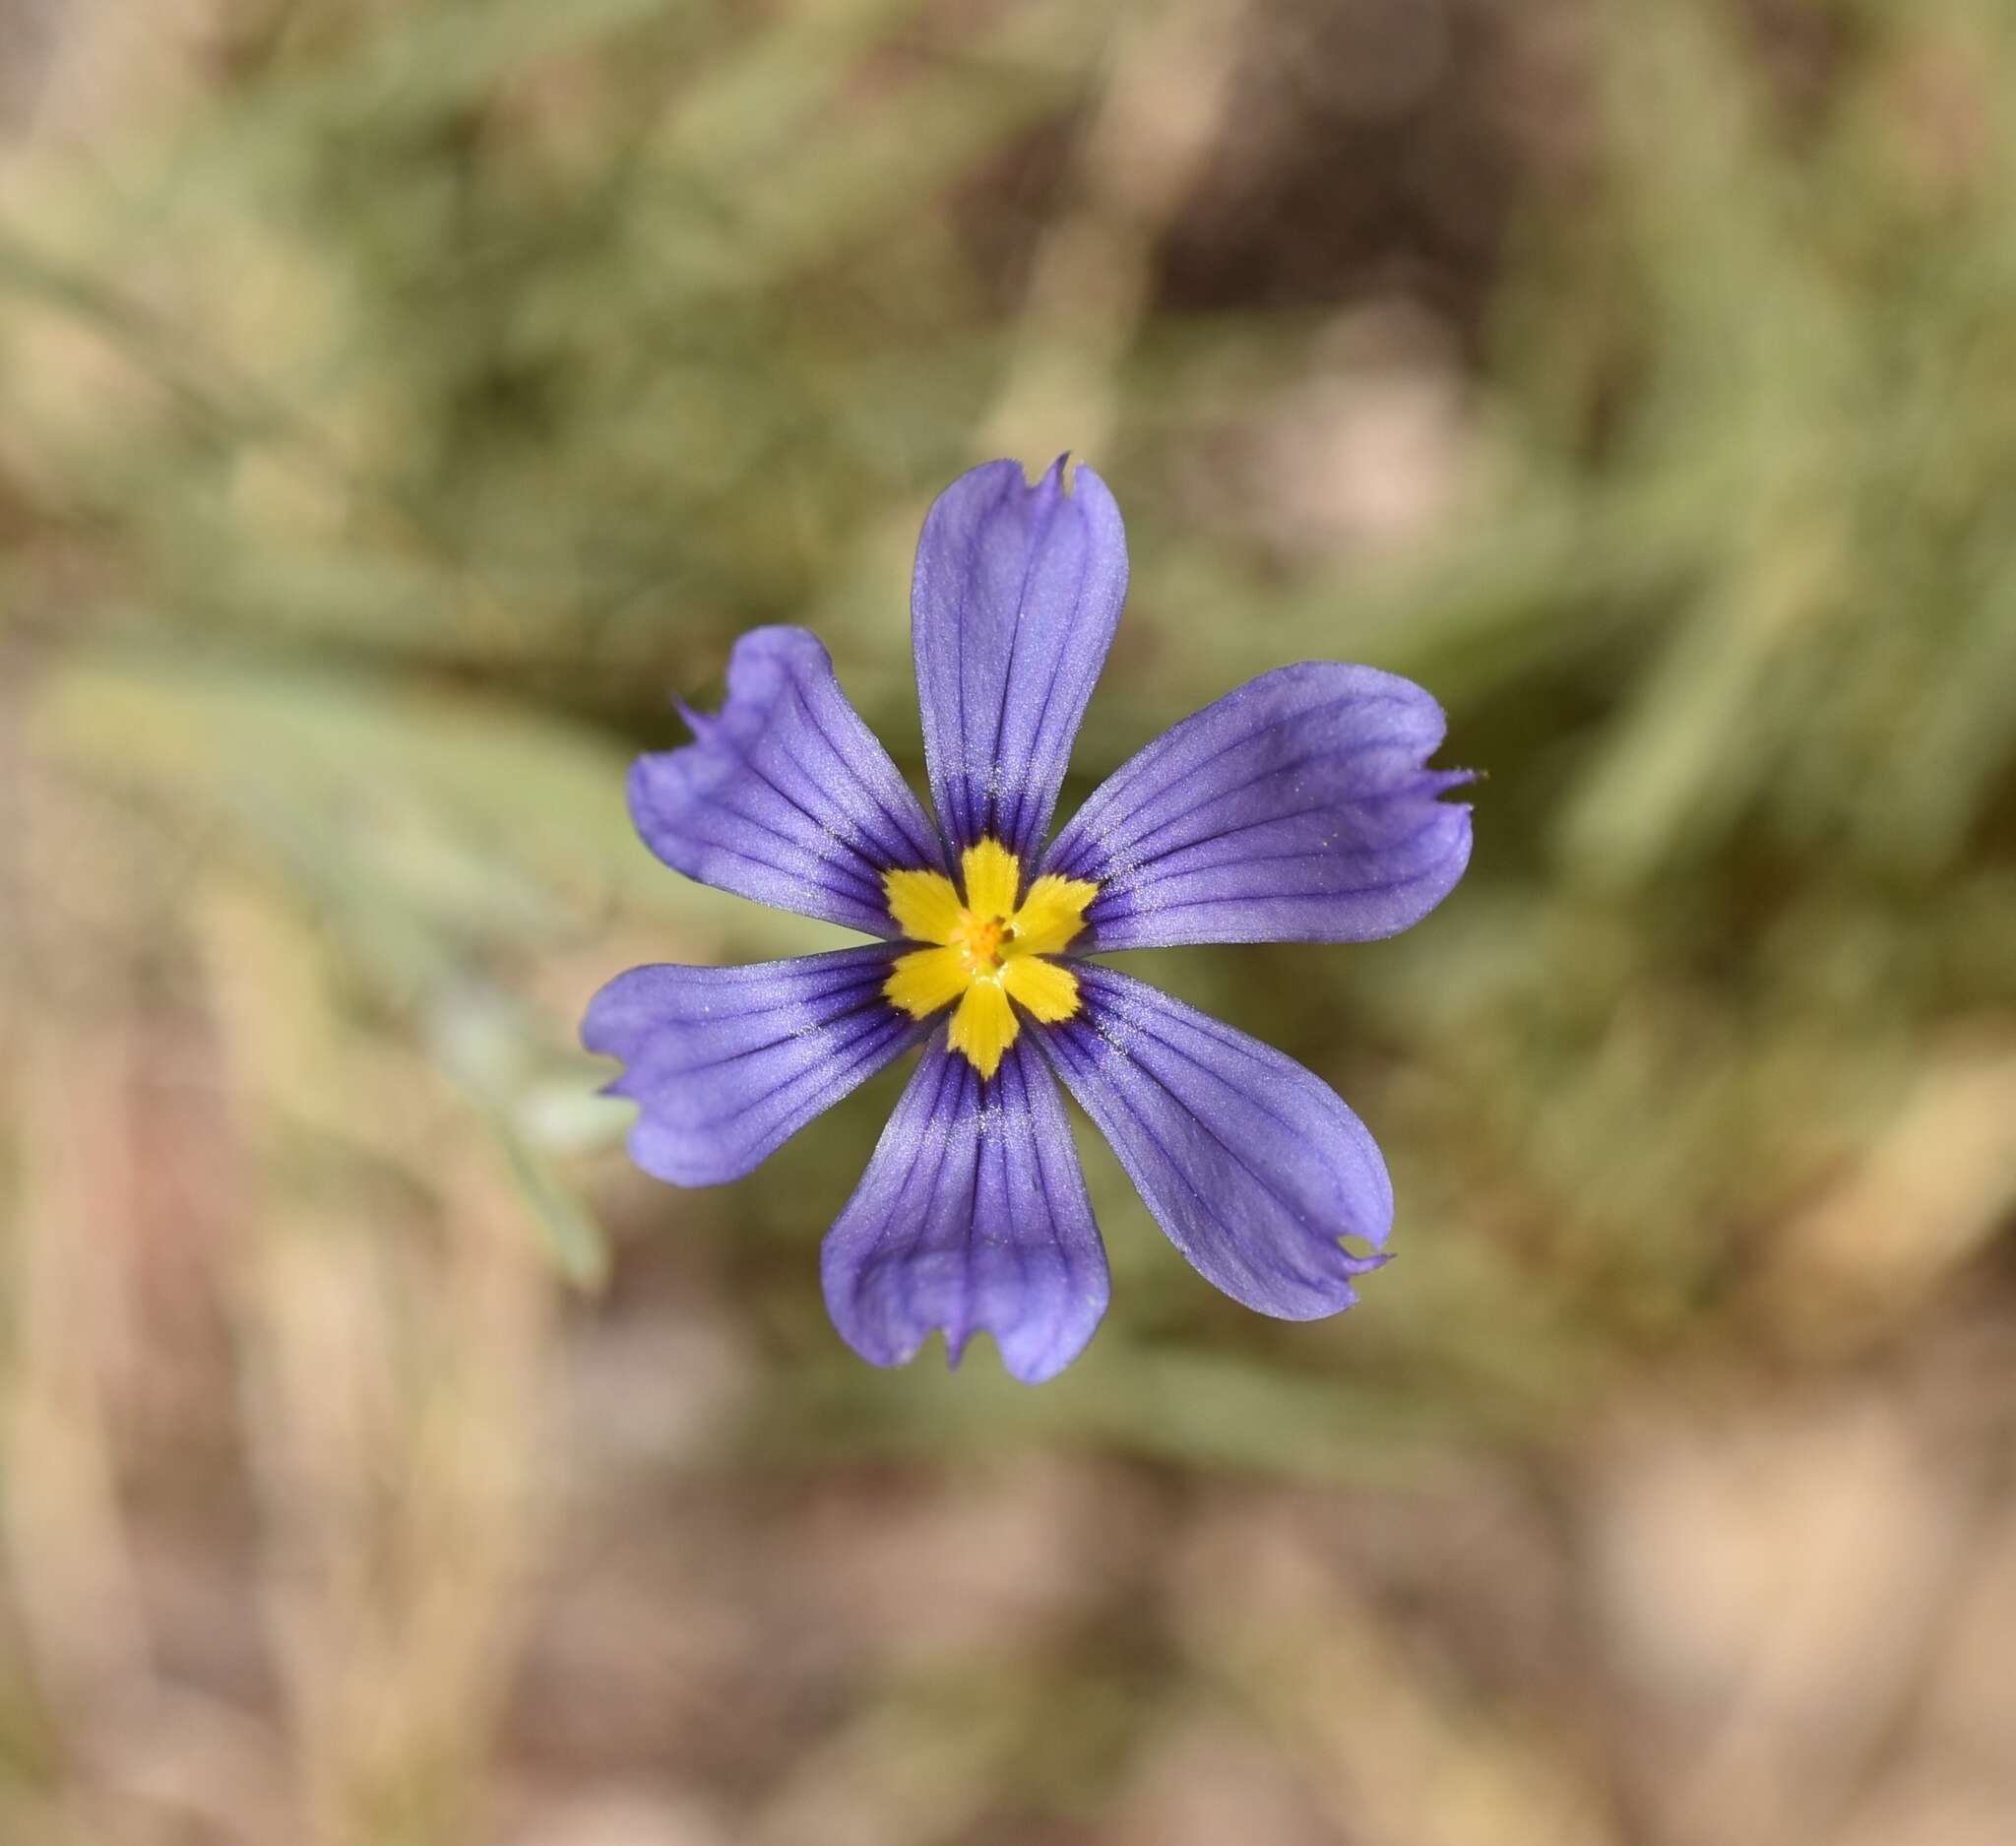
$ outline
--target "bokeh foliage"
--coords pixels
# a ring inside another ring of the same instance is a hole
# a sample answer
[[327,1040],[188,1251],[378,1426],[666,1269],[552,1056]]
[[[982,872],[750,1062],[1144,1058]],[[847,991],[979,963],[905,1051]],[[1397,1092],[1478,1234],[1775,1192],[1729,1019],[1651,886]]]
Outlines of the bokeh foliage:
[[[0,251],[9,291],[7,454],[23,532],[8,560],[21,699],[34,748],[173,855],[173,900],[136,869],[110,903],[156,958],[188,928],[188,881],[250,877],[318,945],[346,1023],[415,1045],[505,1132],[578,1272],[601,1268],[548,1157],[618,1119],[560,1099],[591,1074],[560,1050],[579,978],[619,918],[671,953],[743,958],[815,939],[808,929],[682,889],[625,837],[618,769],[632,743],[671,741],[668,693],[703,694],[741,627],[799,618],[826,632],[857,696],[914,768],[902,552],[917,507],[960,465],[1014,360],[1013,276],[1041,225],[998,172],[1032,132],[1069,133],[1119,22],[1092,8],[1015,8],[982,31],[886,3],[753,16],[610,0],[583,8],[333,8],[243,23],[231,78],[13,213]],[[2006,836],[2016,563],[1998,508],[2016,438],[1989,379],[2008,367],[2007,112],[1938,116],[1940,72],[2007,60],[1998,15],[1957,7],[1942,25],[1849,13],[1824,101],[1800,113],[1712,9],[1652,9],[1593,42],[1597,154],[1510,227],[1520,249],[1476,386],[1484,433],[1447,532],[1394,559],[1282,570],[1224,509],[1198,522],[1192,467],[1314,338],[1293,314],[1209,313],[1143,325],[1114,381],[1120,412],[1099,463],[1125,494],[1137,562],[1132,627],[1086,735],[1079,785],[1229,681],[1294,657],[1359,656],[1422,677],[1453,706],[1457,758],[1484,766],[1479,867],[1461,902],[1414,939],[1360,954],[1195,955],[1176,979],[1347,1079],[1396,1142],[1420,1325],[1388,1304],[1410,1399],[1494,1361],[1535,1388],[1725,1284],[1745,1232],[1852,1144],[1943,1017],[2009,996]],[[1106,1349],[1175,1337],[1392,1380],[1395,1355],[1377,1326],[1278,1338],[1231,1322],[1122,1223],[1127,1281]],[[698,1209],[807,1242],[801,1175]],[[815,1171],[864,1140],[870,1105],[819,1139]],[[862,1391],[890,1415],[916,1414],[909,1381]],[[1010,207],[972,223],[966,194],[990,178]]]
[[[9,1177],[30,1202],[66,1183],[44,1093],[69,1054],[139,1017],[185,1039],[228,1105],[229,1210],[286,1249],[305,1237],[451,1254],[466,1220],[521,1222],[585,1296],[668,1263],[746,1368],[707,1445],[711,1466],[1079,1447],[1205,1473],[1379,1482],[1474,1449],[1567,1450],[1648,1366],[1829,1364],[1896,1338],[2007,1219],[2016,1182],[2001,1137],[1952,1127],[2009,1101],[2016,980],[2016,20],[1990,0],[1548,8],[1577,132],[1498,131],[1516,176],[1486,263],[1341,266],[1326,299],[1188,301],[1160,257],[1242,118],[1191,66],[1307,23],[1296,6],[788,4],[248,4],[222,9],[202,76],[73,147],[24,144],[0,200],[0,668],[8,727]],[[1129,963],[1292,1051],[1339,1085],[1388,1146],[1401,1202],[1396,1262],[1340,1323],[1283,1329],[1218,1302],[1166,1249],[1102,1149],[1086,1151],[1115,1268],[1115,1308],[1083,1365],[1032,1395],[976,1351],[959,1377],[858,1369],[823,1324],[814,1256],[899,1080],[885,1077],[736,1189],[685,1197],[628,1178],[572,1026],[595,984],[635,960],[745,960],[825,944],[824,931],[685,886],[634,843],[620,805],[627,755],[677,739],[669,695],[710,702],[734,634],[764,620],[818,627],[856,701],[909,769],[919,768],[905,607],[909,546],[927,497],[1005,430],[1045,454],[1089,445],[1128,515],[1136,587],[1063,806],[1158,730],[1245,676],[1301,657],[1362,659],[1420,677],[1452,710],[1450,760],[1481,767],[1474,872],[1434,920],[1376,948],[1192,951]],[[1325,459],[1279,439],[1303,392],[1423,365],[1457,406],[1429,515],[1390,541],[1307,541],[1279,510],[1329,491]],[[1123,98],[1143,64],[1201,84],[1191,192],[1129,188]],[[1937,1183],[1899,1195],[1894,1131],[1920,1135]],[[1398,299],[1435,338],[1353,344]],[[1464,11],[1462,34],[1518,35],[1489,8]]]

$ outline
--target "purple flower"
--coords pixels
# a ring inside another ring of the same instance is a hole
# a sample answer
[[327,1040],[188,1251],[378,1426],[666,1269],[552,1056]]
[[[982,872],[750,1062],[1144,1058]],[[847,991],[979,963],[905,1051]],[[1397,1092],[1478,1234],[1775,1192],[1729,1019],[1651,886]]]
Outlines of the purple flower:
[[617,977],[593,999],[582,1039],[627,1066],[610,1088],[641,1105],[628,1146],[642,1169],[676,1185],[717,1184],[748,1174],[799,1128],[915,1044],[926,1049],[821,1255],[826,1303],[842,1337],[872,1364],[903,1364],[939,1328],[955,1362],[975,1330],[990,1330],[1012,1374],[1030,1383],[1052,1376],[1084,1349],[1108,1302],[1108,1272],[1053,1074],[1097,1122],[1176,1248],[1212,1283],[1261,1313],[1307,1320],[1353,1305],[1354,1279],[1385,1259],[1346,1249],[1343,1238],[1380,1250],[1392,1222],[1391,1184],[1375,1141],[1330,1088],[1288,1057],[1132,978],[1084,958],[1103,951],[1205,942],[1371,940],[1407,928],[1451,891],[1470,858],[1470,809],[1437,797],[1468,775],[1424,768],[1446,730],[1437,702],[1409,680],[1365,667],[1311,662],[1263,674],[1177,725],[1127,761],[1044,847],[1073,739],[1115,632],[1128,575],[1123,524],[1105,483],[1082,466],[1068,487],[1061,459],[1033,488],[1010,460],[973,470],[943,493],[924,521],[913,589],[914,648],[936,827],[837,684],[828,653],[807,630],[775,626],[748,633],[733,650],[722,712],[688,717],[695,742],[637,761],[628,788],[636,828],[658,857],[698,881],[863,931],[874,944],[734,969],[649,965]]

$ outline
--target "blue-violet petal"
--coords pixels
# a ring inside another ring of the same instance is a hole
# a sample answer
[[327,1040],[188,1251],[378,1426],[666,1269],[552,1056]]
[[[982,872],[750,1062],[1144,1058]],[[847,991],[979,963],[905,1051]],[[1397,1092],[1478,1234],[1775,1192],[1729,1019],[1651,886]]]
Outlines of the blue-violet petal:
[[1095,473],[1081,465],[1067,493],[1060,460],[1032,487],[1016,461],[1000,461],[974,470],[949,486],[931,508],[919,539],[913,592],[914,650],[929,778],[940,821],[956,852],[991,835],[1026,861],[1046,831],[1076,732],[1114,634],[1127,582],[1126,539],[1112,495]]
[[1437,797],[1470,776],[1422,766],[1444,736],[1445,717],[1433,697],[1406,678],[1365,667],[1311,662],[1263,674],[1171,728],[1113,773],[1063,829],[1041,869],[1100,883],[1077,953],[1205,942],[1367,940],[1394,934],[1419,920],[1453,888],[1468,862],[1472,840],[1470,808]]
[[1082,1351],[1109,1299],[1107,1267],[1056,1086],[1025,1033],[1007,1053],[994,1077],[982,1082],[968,1058],[948,1050],[941,1033],[926,1051],[886,1127],[865,1175],[822,1246],[822,1276],[830,1316],[850,1346],[874,1365],[907,1363],[933,1330],[943,1329],[954,1364],[975,1331],[992,1332],[1010,1374],[1033,1384],[1055,1374]]
[[890,938],[898,934],[887,908],[881,875],[890,868],[921,869],[942,864],[942,852],[926,815],[885,750],[840,690],[826,648],[802,628],[777,626],[753,630],[738,641],[729,660],[726,699],[719,715],[686,714],[697,740],[684,747],[639,758],[628,781],[631,811],[642,839],[662,859],[697,880],[774,906]]
[[1259,1312],[1291,1319],[1319,1318],[1355,1301],[1352,1280],[1384,1259],[1350,1253],[1338,1241],[1348,1235],[1380,1249],[1390,1230],[1394,1202],[1385,1164],[1369,1132],[1327,1085],[1282,1053],[1124,974],[1092,964],[1077,966],[1085,1006],[1079,1018],[1036,1033],[1066,1085],[1108,1139],[1150,1209],[1181,1253],[1215,1286]]
[[890,949],[866,945],[785,961],[724,968],[659,965],[634,968],[605,985],[592,1001],[581,1031],[586,1049],[617,1057],[627,1066],[608,1091],[634,1099],[642,1111],[628,1137],[631,1156],[642,1170],[674,1184],[701,1185],[727,1181],[749,1173],[788,1137],[918,1041],[927,1029],[891,1005],[880,991],[893,964]]

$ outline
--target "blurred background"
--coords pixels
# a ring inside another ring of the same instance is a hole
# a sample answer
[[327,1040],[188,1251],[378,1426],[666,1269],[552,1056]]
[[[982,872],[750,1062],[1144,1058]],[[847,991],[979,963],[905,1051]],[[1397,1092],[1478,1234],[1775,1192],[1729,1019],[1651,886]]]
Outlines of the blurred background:
[[[1990,0],[0,0],[0,1841],[74,1846],[2005,1846],[2016,1826],[2016,14]],[[1221,1300],[1176,1257],[1081,1120],[1115,1304],[1086,1359],[1040,1390],[1006,1380],[991,1347],[880,1374],[848,1355],[822,1313],[815,1253],[904,1078],[890,1071],[738,1185],[683,1194],[636,1175],[573,1027],[598,985],[640,960],[745,961],[828,944],[831,932],[688,886],[634,842],[621,800],[627,758],[682,740],[670,697],[711,705],[740,629],[807,621],[907,769],[920,771],[906,607],[911,547],[929,496],[975,460],[1073,449],[1102,469],[1129,519],[1135,589],[1063,808],[1166,723],[1274,665],[1335,656],[1416,675],[1451,708],[1450,762],[1482,767],[1473,872],[1427,923],[1384,945],[1175,952],[1132,965],[1311,1064],[1368,1119],[1395,1170],[1398,1258],[1339,1321],[1287,1327]]]

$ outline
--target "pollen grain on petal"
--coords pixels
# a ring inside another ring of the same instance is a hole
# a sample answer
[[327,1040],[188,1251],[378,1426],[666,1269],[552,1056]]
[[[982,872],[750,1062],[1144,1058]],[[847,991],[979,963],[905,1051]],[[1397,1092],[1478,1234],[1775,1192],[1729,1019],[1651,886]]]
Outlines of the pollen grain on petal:
[[959,897],[950,879],[938,871],[899,869],[882,874],[888,911],[905,936],[912,940],[942,945],[949,942],[962,915]]
[[1053,874],[1039,876],[1013,920],[1015,952],[1023,954],[1053,954],[1061,951],[1083,930],[1086,911],[1098,894],[1099,885],[1091,880],[1069,879]]
[[1078,1012],[1080,1003],[1078,982],[1071,970],[1058,962],[1032,956],[1009,961],[1002,970],[1000,986],[1014,1002],[1043,1024],[1056,1024],[1070,1019]]
[[966,1055],[983,1079],[992,1079],[1020,1031],[1019,1021],[999,981],[976,981],[968,987],[954,1015],[949,1034],[950,1048]]
[[957,950],[945,946],[915,950],[898,958],[883,987],[884,996],[912,1017],[920,1020],[961,999],[972,984],[967,962]]

